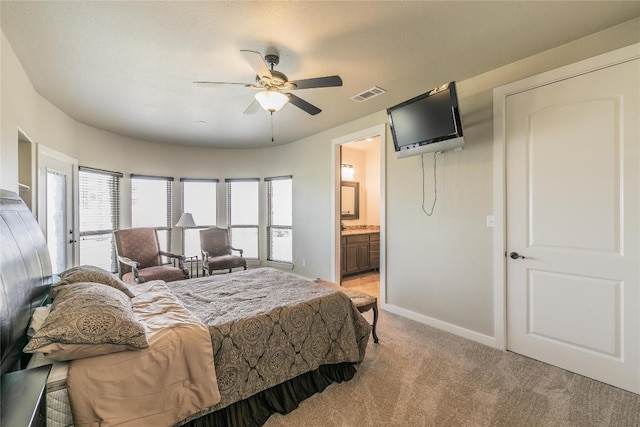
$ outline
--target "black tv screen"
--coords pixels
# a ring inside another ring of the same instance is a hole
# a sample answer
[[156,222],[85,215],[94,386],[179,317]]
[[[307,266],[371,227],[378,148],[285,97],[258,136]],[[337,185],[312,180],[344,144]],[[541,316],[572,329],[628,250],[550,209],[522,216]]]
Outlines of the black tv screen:
[[459,112],[455,82],[451,82],[390,108],[387,110],[397,156],[401,158],[424,153],[460,147],[464,144],[462,127]]

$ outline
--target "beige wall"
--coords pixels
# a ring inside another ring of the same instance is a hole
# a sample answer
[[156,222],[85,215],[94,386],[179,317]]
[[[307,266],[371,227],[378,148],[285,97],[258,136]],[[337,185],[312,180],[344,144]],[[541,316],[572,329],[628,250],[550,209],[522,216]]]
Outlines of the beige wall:
[[[418,314],[415,318],[441,326],[455,325],[453,329],[457,333],[470,331],[478,339],[493,337],[492,263],[495,255],[492,243],[493,229],[486,227],[486,216],[492,213],[493,181],[493,123],[492,100],[493,88],[640,41],[639,19],[624,24],[458,83],[458,88],[466,145],[461,152],[446,152],[438,156],[438,199],[433,216],[427,217],[420,208],[421,188],[420,156],[397,160],[389,146],[387,152],[387,248],[387,302],[404,315]],[[425,158],[425,173],[432,174],[432,157],[428,154]]]
[[366,175],[365,179],[366,185],[366,198],[367,220],[367,225],[380,226],[380,205],[381,201],[380,192],[380,180],[381,176],[380,163],[380,143],[376,137],[376,141],[370,143],[373,147],[365,151],[366,171]]
[[[466,145],[461,152],[446,152],[438,156],[438,200],[432,217],[424,215],[421,206],[421,175],[420,157],[396,160],[390,136],[387,129],[386,166],[386,265],[386,308],[482,340],[493,336],[493,264],[492,229],[486,227],[486,215],[492,214],[492,149],[493,145],[492,88],[640,41],[640,20],[636,20],[458,83]],[[72,120],[36,93],[2,33],[1,50],[1,77],[0,188],[17,191],[18,175],[18,127],[36,143],[41,143],[78,159],[80,165],[131,173],[170,175],[176,177],[259,177],[289,174],[294,175],[294,254],[295,272],[308,277],[331,278],[332,176],[333,140],[386,122],[386,113],[382,111],[285,146],[256,150],[222,150],[186,148],[130,139],[86,126]],[[129,218],[128,200],[129,180],[125,178],[123,184],[124,205],[123,218]],[[425,154],[425,173],[430,177],[432,157]],[[428,88],[416,88],[417,95]]]

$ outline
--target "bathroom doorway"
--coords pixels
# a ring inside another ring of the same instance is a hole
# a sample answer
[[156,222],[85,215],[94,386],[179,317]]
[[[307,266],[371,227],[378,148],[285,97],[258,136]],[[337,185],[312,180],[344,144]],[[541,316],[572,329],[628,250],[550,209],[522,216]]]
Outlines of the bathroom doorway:
[[336,140],[336,174],[336,241],[335,282],[350,288],[354,288],[379,298],[383,297],[384,279],[384,155],[385,125],[380,125]]

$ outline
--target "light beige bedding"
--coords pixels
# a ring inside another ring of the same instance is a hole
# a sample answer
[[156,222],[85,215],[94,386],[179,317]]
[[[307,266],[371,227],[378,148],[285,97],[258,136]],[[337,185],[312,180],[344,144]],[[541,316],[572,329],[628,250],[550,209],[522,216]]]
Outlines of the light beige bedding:
[[127,351],[72,361],[69,368],[67,385],[75,426],[171,426],[199,411],[203,408],[211,407],[220,401],[215,371],[211,339],[208,329],[181,304],[161,280],[129,286],[135,296],[131,299],[134,311],[145,327],[150,348],[136,351]]

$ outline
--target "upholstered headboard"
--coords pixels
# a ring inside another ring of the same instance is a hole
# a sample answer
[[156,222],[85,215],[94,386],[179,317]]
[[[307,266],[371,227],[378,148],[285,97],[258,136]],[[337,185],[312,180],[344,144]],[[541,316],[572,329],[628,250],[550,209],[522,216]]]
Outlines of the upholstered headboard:
[[27,342],[26,331],[32,314],[36,307],[40,306],[47,297],[51,282],[51,263],[45,238],[32,213],[16,193],[0,189],[0,332],[1,374],[22,368],[26,358],[21,351]]

